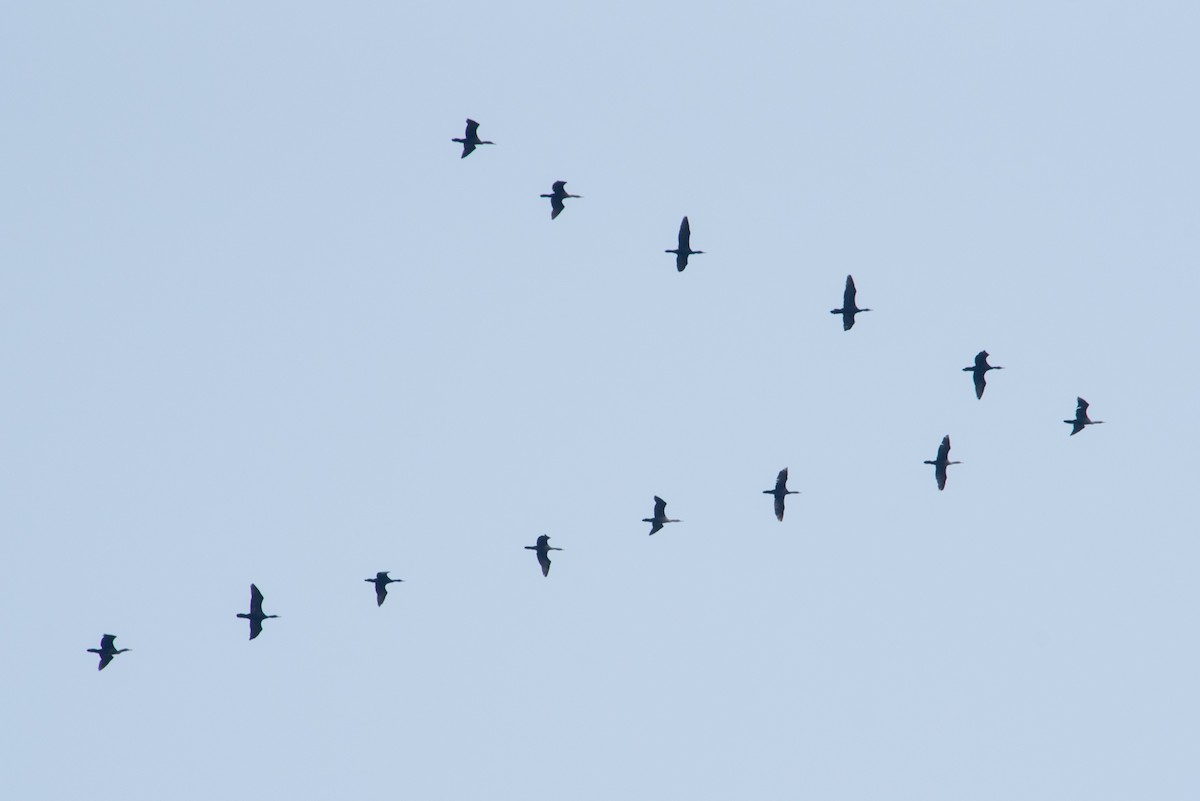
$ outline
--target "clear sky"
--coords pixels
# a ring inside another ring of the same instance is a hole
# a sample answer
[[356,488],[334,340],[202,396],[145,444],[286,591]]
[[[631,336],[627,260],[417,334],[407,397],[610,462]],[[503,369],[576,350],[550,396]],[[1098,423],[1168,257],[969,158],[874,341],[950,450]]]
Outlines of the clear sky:
[[[1193,2],[412,3],[9,3],[0,13],[0,608],[4,645],[0,774],[11,799],[118,798],[707,799],[1194,799],[1200,796],[1196,470],[1200,133],[1196,99],[1200,11]],[[253,581],[278,615],[252,644],[242,620]],[[847,334],[833,315],[849,272],[869,313]],[[979,402],[962,368],[983,348],[1002,366]],[[668,253],[686,213],[700,256],[680,275]],[[762,493],[786,465],[795,490],[782,525]],[[943,493],[925,464],[948,433],[958,460]],[[455,138],[469,115],[496,144],[460,161]],[[99,674],[92,648],[107,631],[132,650]],[[545,580],[527,546],[545,532],[562,548]],[[559,178],[579,195],[553,223],[543,194]],[[1077,394],[1107,424],[1067,437]],[[380,609],[364,579],[381,569],[403,579]],[[646,537],[653,494],[682,522]]]

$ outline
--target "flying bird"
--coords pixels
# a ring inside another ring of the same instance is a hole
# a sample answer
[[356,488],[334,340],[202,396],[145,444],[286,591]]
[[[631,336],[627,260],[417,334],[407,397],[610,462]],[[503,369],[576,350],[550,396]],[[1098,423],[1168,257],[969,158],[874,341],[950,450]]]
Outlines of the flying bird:
[[670,250],[664,252],[676,254],[677,271],[681,272],[687,267],[689,255],[703,254],[703,251],[691,250],[690,245],[690,225],[687,217],[684,215],[678,234],[678,249]]
[[939,490],[944,490],[947,479],[947,469],[949,465],[958,464],[962,463],[958,461],[948,461],[948,455],[951,447],[949,435],[946,435],[943,439],[939,448],[936,460],[932,461],[927,460],[923,463],[935,466],[935,475]]
[[548,576],[551,564],[549,557],[549,551],[553,550],[558,551],[564,550],[561,548],[549,546],[549,535],[542,535],[537,538],[537,544],[534,546],[523,546],[529,550],[535,550],[538,561],[541,567],[542,573],[544,577]]
[[566,198],[581,198],[582,196],[565,193],[565,181],[560,180],[553,183],[552,190],[552,194],[542,194],[540,197],[551,199],[552,209],[551,219],[555,219],[564,209],[564,202]]
[[785,504],[785,497],[789,494],[801,494],[797,491],[789,491],[786,485],[788,478],[788,469],[786,467],[779,472],[774,489],[762,491],[766,494],[774,495],[774,508],[777,519],[782,522],[784,518]]
[[466,127],[464,138],[455,138],[450,141],[463,144],[462,153],[460,158],[465,158],[473,152],[478,145],[492,145],[496,143],[490,141],[480,140],[478,134],[479,123],[469,118],[466,121]]
[[132,650],[127,648],[116,649],[114,643],[116,635],[108,634],[102,636],[100,648],[96,649],[87,649],[88,652],[94,653],[99,655],[99,661],[98,670],[102,670],[111,662],[115,655]]
[[398,579],[391,579],[388,575],[390,571],[382,571],[377,573],[375,577],[366,579],[364,581],[375,584],[377,602],[377,606],[381,606],[387,596],[387,585],[391,583],[400,583],[404,580]]
[[856,313],[871,311],[869,308],[861,309],[856,306],[856,289],[854,281],[851,275],[847,275],[844,292],[843,307],[838,309],[831,310],[830,314],[840,314],[843,318],[843,325],[844,331],[848,331],[853,327]]
[[652,535],[661,529],[666,523],[683,522],[679,520],[673,519],[668,519],[665,512],[666,502],[658,496],[654,496],[655,503],[653,517],[643,519],[643,522],[648,522],[653,524],[649,534]]
[[989,365],[987,361],[989,353],[985,350],[979,352],[975,357],[974,366],[962,368],[964,372],[972,372],[977,399],[981,399],[986,387],[986,380],[985,375],[988,370],[1004,369],[1003,367]]
[[1087,411],[1090,404],[1081,397],[1077,397],[1077,406],[1075,418],[1071,420],[1064,420],[1065,423],[1072,424],[1073,428],[1071,432],[1072,436],[1083,430],[1085,426],[1105,423],[1102,421],[1094,421],[1089,418]]
[[243,613],[238,613],[236,617],[249,620],[250,626],[250,632],[249,639],[253,641],[262,631],[262,624],[265,619],[274,618],[278,618],[278,615],[264,615],[262,609],[263,596],[255,585],[251,583],[251,609],[249,614]]

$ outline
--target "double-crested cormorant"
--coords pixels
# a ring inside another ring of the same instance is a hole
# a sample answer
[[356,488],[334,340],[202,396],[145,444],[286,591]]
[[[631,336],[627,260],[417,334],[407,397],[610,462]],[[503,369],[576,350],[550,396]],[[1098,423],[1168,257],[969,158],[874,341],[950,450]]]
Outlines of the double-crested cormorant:
[[387,596],[387,585],[391,583],[400,583],[404,580],[398,579],[391,579],[388,575],[390,571],[382,571],[377,573],[375,577],[366,579],[364,581],[375,584],[377,602],[377,606],[381,606]]
[[785,497],[789,494],[801,494],[797,491],[788,491],[786,484],[788,477],[788,469],[786,467],[779,472],[774,489],[763,491],[763,494],[769,494],[774,495],[774,508],[777,519],[782,522],[784,518],[785,504]]
[[652,518],[646,518],[642,521],[653,524],[649,534],[652,535],[661,529],[666,523],[683,522],[679,520],[673,519],[668,519],[665,512],[666,502],[658,496],[654,496],[654,513]]
[[581,198],[582,196],[565,193],[565,181],[560,180],[553,183],[552,190],[552,194],[542,194],[541,197],[551,199],[552,209],[551,219],[554,219],[563,211],[565,198]]
[[99,659],[98,670],[102,670],[111,662],[115,655],[132,650],[127,648],[116,649],[114,643],[116,635],[108,634],[102,636],[100,648],[96,649],[87,649],[88,652],[94,653],[99,655]]
[[469,118],[466,121],[466,127],[464,138],[455,138],[450,141],[463,144],[462,154],[460,158],[465,158],[473,152],[478,145],[492,145],[495,143],[491,141],[480,140],[478,134],[479,123]]
[[251,583],[251,609],[249,614],[243,613],[238,613],[236,617],[249,620],[250,626],[250,632],[249,639],[252,640],[258,636],[262,630],[262,624],[265,619],[280,617],[277,615],[264,615],[262,609],[263,596],[255,585]]
[[856,288],[852,276],[848,274],[846,281],[842,308],[831,310],[830,314],[839,314],[843,316],[843,327],[846,332],[853,327],[856,313],[871,311],[871,309],[861,309],[856,307]]
[[688,261],[690,255],[702,254],[705,252],[690,249],[690,225],[687,215],[682,220],[678,235],[678,249],[670,250],[664,252],[676,254],[677,271],[681,272],[686,268]]
[[963,368],[963,371],[973,373],[973,377],[976,395],[978,399],[981,399],[986,387],[986,382],[985,375],[988,370],[1005,369],[1003,367],[989,365],[987,361],[989,353],[985,350],[979,352],[976,356],[973,366]]
[[950,439],[947,434],[943,439],[939,448],[936,460],[932,461],[927,460],[923,463],[935,466],[935,474],[939,490],[944,490],[947,479],[947,469],[949,465],[958,464],[962,463],[958,461],[948,461],[948,456],[950,449]]
[[1062,421],[1073,426],[1071,433],[1072,436],[1080,432],[1088,425],[1102,424],[1105,421],[1094,421],[1089,418],[1087,411],[1089,407],[1089,403],[1082,398],[1078,396],[1076,414],[1073,420]]
[[548,554],[551,550],[559,551],[564,550],[561,548],[549,546],[549,535],[542,535],[537,538],[537,544],[534,546],[523,546],[529,550],[535,550],[537,558],[542,570],[543,576],[548,576],[551,564]]

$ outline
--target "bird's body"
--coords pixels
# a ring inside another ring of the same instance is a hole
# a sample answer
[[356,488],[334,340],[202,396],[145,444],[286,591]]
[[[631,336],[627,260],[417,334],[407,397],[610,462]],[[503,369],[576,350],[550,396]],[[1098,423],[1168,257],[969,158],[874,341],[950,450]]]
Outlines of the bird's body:
[[652,527],[649,533],[651,535],[662,529],[666,523],[683,522],[679,520],[673,519],[668,519],[665,512],[666,502],[658,496],[654,496],[654,513],[652,518],[646,518],[642,521],[651,523]]
[[469,155],[480,145],[492,145],[495,143],[491,141],[480,140],[478,134],[479,123],[469,118],[466,121],[466,127],[464,138],[455,138],[450,141],[463,144],[463,149],[460,158],[465,158]]
[[994,366],[987,364],[989,353],[985,350],[979,352],[976,356],[973,366],[963,368],[963,371],[973,373],[973,379],[977,398],[981,399],[986,387],[985,375],[988,370],[999,370],[1004,368],[1000,366]]
[[678,235],[678,249],[668,250],[664,252],[676,254],[677,271],[681,272],[687,267],[689,255],[703,254],[703,251],[691,250],[690,245],[690,226],[688,218],[685,216],[682,220]]
[[774,489],[763,491],[763,494],[769,494],[774,496],[774,508],[777,519],[782,522],[784,518],[785,504],[786,495],[791,494],[801,494],[797,491],[789,491],[786,485],[788,478],[788,469],[786,467],[779,472]]
[[238,613],[236,617],[248,620],[250,625],[250,634],[249,639],[253,640],[261,633],[263,621],[267,619],[280,617],[277,615],[265,615],[262,610],[263,595],[254,584],[251,584],[251,608],[249,614],[243,613]]
[[582,196],[566,193],[565,188],[565,181],[560,180],[553,183],[551,194],[543,194],[539,197],[548,198],[551,200],[552,208],[551,218],[554,219],[563,211],[565,198],[581,198]]
[[87,651],[98,655],[99,659],[98,670],[102,670],[111,662],[115,655],[132,650],[127,648],[116,649],[114,643],[116,635],[105,634],[102,636],[100,648],[96,649],[87,649]]
[[549,557],[549,551],[559,551],[564,550],[561,548],[549,546],[549,535],[539,535],[536,546],[524,546],[526,549],[535,551],[540,566],[544,577],[548,577],[551,564]]
[[939,448],[936,460],[932,461],[927,460],[923,463],[935,466],[935,475],[939,490],[944,490],[947,479],[947,469],[949,465],[958,464],[962,463],[958,461],[949,461],[948,457],[951,445],[949,436],[947,434],[943,439]]
[[364,581],[374,584],[376,593],[377,602],[377,606],[381,606],[387,596],[387,585],[391,583],[400,583],[404,580],[398,579],[391,579],[388,575],[390,571],[379,571],[374,578],[365,579]]
[[830,314],[840,314],[843,318],[843,325],[844,331],[848,331],[853,327],[856,313],[872,311],[868,308],[861,309],[856,306],[856,287],[852,276],[848,275],[846,279],[843,302],[843,307],[838,309],[831,310]]
[[1073,427],[1070,435],[1072,436],[1080,432],[1088,425],[1103,424],[1105,421],[1092,421],[1089,417],[1087,411],[1090,404],[1081,397],[1077,397],[1077,406],[1075,418],[1063,421],[1064,423],[1071,424]]

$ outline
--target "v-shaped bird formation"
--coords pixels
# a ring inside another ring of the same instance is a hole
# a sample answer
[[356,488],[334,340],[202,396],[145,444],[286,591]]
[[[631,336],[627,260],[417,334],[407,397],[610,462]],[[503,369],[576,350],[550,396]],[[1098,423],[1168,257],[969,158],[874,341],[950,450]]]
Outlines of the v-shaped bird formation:
[[[264,596],[255,584],[250,584],[250,612],[237,613],[236,617],[249,623],[249,639],[254,640],[262,634],[264,621],[280,617],[263,611]],[[834,309],[829,313],[842,316],[843,331],[852,330],[857,315],[872,309],[857,307],[857,288],[852,275],[846,275],[841,308]],[[677,234],[677,246],[664,252],[675,255],[677,272],[682,273],[688,265],[690,257],[705,253],[691,248],[691,225],[687,216],[683,216]],[[961,369],[971,373],[976,398],[982,400],[987,383],[986,373],[1005,368],[990,364],[988,351],[982,350],[975,355],[973,365]],[[949,434],[941,439],[935,459],[923,462],[933,467],[938,490],[945,490],[948,479],[948,467],[962,462],[949,460],[951,442]],[[779,471],[773,488],[761,492],[773,496],[773,510],[777,521],[784,522],[786,496],[800,493],[787,487],[789,472],[786,467]],[[496,143],[479,138],[480,123],[468,117],[463,137],[450,140],[462,145],[460,159],[464,159],[481,146]],[[116,635],[104,634],[99,647],[86,650],[99,656],[98,670],[104,670],[116,656],[132,649],[115,647]],[[549,578],[551,565],[550,552],[564,549],[549,545],[550,535],[537,536],[536,544],[524,548],[534,551],[543,577]],[[651,524],[649,535],[662,531],[667,524],[683,521],[667,517],[666,500],[654,495],[652,516],[641,520]],[[552,221],[563,212],[566,200],[582,197],[565,191],[566,181],[556,180],[550,193],[540,195],[550,200]],[[1089,403],[1079,396],[1074,418],[1062,421],[1072,427],[1070,435],[1074,436],[1089,426],[1101,424],[1105,421],[1089,419]],[[373,585],[376,605],[381,607],[388,595],[388,586],[404,580],[391,578],[388,571],[378,571],[374,577],[362,580]]]

